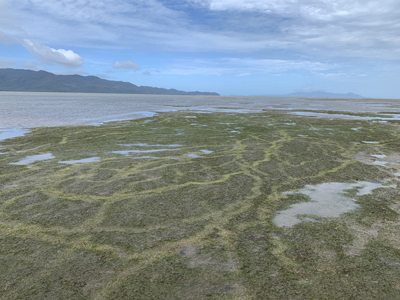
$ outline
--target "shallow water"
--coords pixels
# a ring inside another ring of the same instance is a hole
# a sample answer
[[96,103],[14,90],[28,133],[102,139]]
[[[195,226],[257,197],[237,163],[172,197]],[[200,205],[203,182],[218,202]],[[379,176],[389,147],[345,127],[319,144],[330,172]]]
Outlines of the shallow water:
[[384,154],[372,154],[371,156],[382,159],[383,158],[388,157]]
[[89,157],[91,158],[86,158],[78,160],[61,161],[57,162],[59,163],[66,164],[72,164],[85,163],[98,162],[100,161],[100,157]]
[[390,186],[385,186],[381,183],[360,181],[355,183],[343,183],[335,182],[325,183],[313,186],[312,185],[308,185],[304,188],[296,192],[289,192],[283,193],[287,195],[299,193],[307,196],[310,198],[310,202],[304,202],[292,205],[286,210],[278,212],[273,221],[278,227],[286,226],[290,227],[302,222],[301,215],[310,215],[327,218],[330,217],[338,217],[342,214],[352,211],[360,207],[355,201],[356,200],[345,195],[345,191],[354,188],[358,188],[357,196],[360,196],[369,194],[375,189],[385,187],[395,187],[394,185]]
[[160,149],[142,150],[138,150],[134,149],[136,150],[130,150],[112,151],[112,153],[126,155],[128,155],[132,153],[138,154],[143,153],[153,153],[155,152],[170,151],[174,149]]
[[137,157],[133,157],[133,159],[170,159],[179,160],[179,158],[175,157],[163,157],[147,156],[139,156]]
[[0,129],[0,141],[11,138],[20,137],[25,135],[25,134],[30,132],[29,130],[21,128],[12,128],[8,129]]
[[25,165],[33,163],[37,161],[42,161],[52,159],[56,157],[53,154],[49,153],[45,154],[44,154],[28,156],[25,158],[19,161],[20,162],[11,163],[9,164],[16,165]]
[[[101,124],[105,122],[155,116],[159,112],[184,110],[202,112],[223,112],[240,113],[259,112],[270,109],[281,110],[299,110],[304,109],[337,110],[339,106],[342,111],[361,112],[370,112],[377,113],[381,111],[390,111],[394,114],[400,113],[400,107],[396,106],[399,101],[388,99],[345,99],[341,100],[333,99],[314,99],[283,97],[252,97],[240,96],[236,97],[212,96],[190,96],[146,95],[102,94],[54,93],[6,92],[0,92],[0,128],[25,128],[45,126],[59,126]],[[385,118],[389,120],[393,118]]]
[[201,150],[200,151],[206,154],[209,154],[214,152],[209,150],[203,149]]

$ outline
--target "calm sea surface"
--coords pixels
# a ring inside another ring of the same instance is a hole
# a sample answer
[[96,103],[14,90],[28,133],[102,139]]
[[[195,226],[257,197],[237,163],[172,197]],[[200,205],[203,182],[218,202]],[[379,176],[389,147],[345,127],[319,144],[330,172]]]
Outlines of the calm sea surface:
[[256,97],[190,96],[138,95],[56,93],[0,92],[0,129],[22,128],[49,126],[83,125],[96,124],[116,120],[130,119],[151,116],[159,112],[167,111],[192,110],[209,112],[216,111],[232,111],[241,113],[262,111],[262,109],[299,110],[303,109],[312,110],[330,110],[360,112],[376,112],[383,111],[387,112],[400,113],[400,100],[380,99],[351,99],[347,100],[286,98],[274,97]]

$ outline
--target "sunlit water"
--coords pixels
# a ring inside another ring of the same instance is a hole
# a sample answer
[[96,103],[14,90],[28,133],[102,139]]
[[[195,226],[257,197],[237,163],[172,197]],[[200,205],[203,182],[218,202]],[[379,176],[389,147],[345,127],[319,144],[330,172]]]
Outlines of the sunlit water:
[[302,189],[296,192],[289,192],[283,193],[288,195],[298,193],[308,196],[310,200],[309,202],[304,202],[292,205],[288,209],[278,212],[273,221],[278,227],[286,226],[291,227],[303,221],[302,215],[322,217],[326,218],[333,217],[339,217],[341,214],[353,211],[359,207],[354,198],[348,196],[344,191],[357,188],[357,196],[360,196],[369,194],[375,189],[385,187],[396,187],[394,186],[386,186],[381,183],[361,181],[354,183],[341,183],[337,182],[323,183],[315,186],[309,185]]

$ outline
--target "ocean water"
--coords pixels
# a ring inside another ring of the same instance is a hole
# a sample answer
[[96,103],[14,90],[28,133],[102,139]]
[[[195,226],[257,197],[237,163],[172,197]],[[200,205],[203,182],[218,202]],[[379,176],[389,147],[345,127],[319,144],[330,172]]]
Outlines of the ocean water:
[[312,110],[336,110],[356,112],[369,112],[390,111],[394,113],[400,113],[400,107],[397,100],[384,99],[380,100],[374,99],[354,99],[344,100],[288,98],[279,97],[209,96],[186,96],[152,95],[97,94],[61,93],[0,92],[0,129],[25,128],[44,126],[92,125],[105,122],[153,116],[159,112],[184,110],[189,111],[242,113],[257,112],[264,110],[299,110],[303,109]]

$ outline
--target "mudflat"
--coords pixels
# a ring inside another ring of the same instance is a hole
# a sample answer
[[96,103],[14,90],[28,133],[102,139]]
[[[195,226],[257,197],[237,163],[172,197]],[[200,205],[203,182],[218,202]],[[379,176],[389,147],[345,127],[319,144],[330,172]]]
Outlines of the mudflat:
[[[162,103],[176,106],[176,111],[142,110],[158,114],[94,125],[45,123],[0,141],[0,299],[398,299],[400,295],[400,191],[397,186],[400,174],[400,126],[395,100],[356,100],[351,103],[370,103],[349,111],[328,106],[340,100],[297,100],[303,107],[289,106],[284,102],[276,104],[233,98],[237,103],[202,103],[198,109],[183,109],[182,97],[174,103]],[[95,122],[109,121],[102,114]],[[373,112],[374,105],[381,107],[380,113]],[[324,106],[310,107],[310,103]]]

